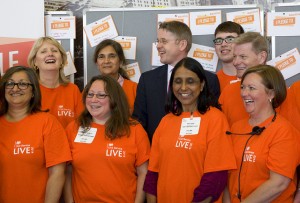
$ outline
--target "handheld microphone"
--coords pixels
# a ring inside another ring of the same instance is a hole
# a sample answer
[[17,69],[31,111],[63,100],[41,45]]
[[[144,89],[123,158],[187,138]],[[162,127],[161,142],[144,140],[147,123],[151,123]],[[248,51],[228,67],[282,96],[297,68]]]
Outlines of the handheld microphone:
[[260,135],[265,129],[265,125],[264,127],[254,126],[252,129],[252,131],[247,133],[235,133],[230,131],[226,131],[226,134],[229,135],[233,134],[238,135]]

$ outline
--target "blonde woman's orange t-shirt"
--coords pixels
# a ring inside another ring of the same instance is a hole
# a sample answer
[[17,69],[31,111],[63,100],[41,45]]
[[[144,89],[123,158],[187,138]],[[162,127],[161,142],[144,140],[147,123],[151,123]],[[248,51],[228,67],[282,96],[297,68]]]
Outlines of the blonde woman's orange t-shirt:
[[50,113],[56,117],[63,126],[65,128],[68,124],[70,122],[77,118],[83,110],[82,94],[81,93],[76,85],[72,83],[69,83],[65,86],[61,85],[56,88],[48,88],[40,84],[40,86],[42,97],[42,109],[44,110],[48,108]]

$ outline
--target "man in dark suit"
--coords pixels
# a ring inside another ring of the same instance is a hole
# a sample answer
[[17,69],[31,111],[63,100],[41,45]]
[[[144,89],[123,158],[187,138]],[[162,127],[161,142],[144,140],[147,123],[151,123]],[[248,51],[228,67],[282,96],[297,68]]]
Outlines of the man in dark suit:
[[[192,44],[192,35],[191,31],[187,25],[181,22],[175,21],[170,21],[168,22],[164,22],[160,24],[157,34],[157,48],[160,58],[161,63],[166,64],[153,70],[143,73],[140,78],[137,89],[137,95],[135,100],[133,116],[139,120],[147,132],[151,143],[153,134],[161,119],[166,114],[164,107],[167,94],[169,79],[173,68],[179,61],[187,56]],[[207,71],[205,72],[208,79],[210,89],[218,99],[220,92],[219,82],[216,75]]]

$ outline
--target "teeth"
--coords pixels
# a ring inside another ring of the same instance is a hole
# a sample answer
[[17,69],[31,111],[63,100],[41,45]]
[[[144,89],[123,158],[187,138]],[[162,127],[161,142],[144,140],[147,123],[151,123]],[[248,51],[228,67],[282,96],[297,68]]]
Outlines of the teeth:
[[49,59],[44,62],[46,63],[48,64],[49,63],[55,63],[57,61],[53,59]]
[[184,97],[186,97],[190,95],[191,94],[180,94]]
[[245,103],[252,103],[254,101],[249,99],[248,99],[243,101],[245,101]]

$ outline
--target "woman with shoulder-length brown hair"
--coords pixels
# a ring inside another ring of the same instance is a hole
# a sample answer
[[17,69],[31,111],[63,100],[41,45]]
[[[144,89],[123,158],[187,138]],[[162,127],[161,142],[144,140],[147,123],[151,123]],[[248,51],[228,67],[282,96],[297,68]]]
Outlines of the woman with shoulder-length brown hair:
[[53,38],[48,36],[39,38],[34,44],[29,54],[28,59],[28,63],[36,72],[38,74],[42,96],[42,109],[49,109],[50,113],[57,117],[57,118],[65,128],[68,123],[78,117],[83,109],[81,94],[78,87],[72,83],[70,83],[64,74],[64,68],[67,62],[67,55],[65,51],[59,42]]
[[148,160],[150,152],[150,144],[146,133],[141,124],[130,118],[130,113],[125,94],[121,86],[112,77],[104,75],[99,75],[92,78],[83,91],[83,100],[85,108],[78,120],[69,124],[66,130],[73,158],[71,165],[68,166],[68,173],[65,188],[65,198],[66,202],[93,202],[102,202],[143,203],[145,198],[145,194],[143,190],[144,179],[147,172]]

